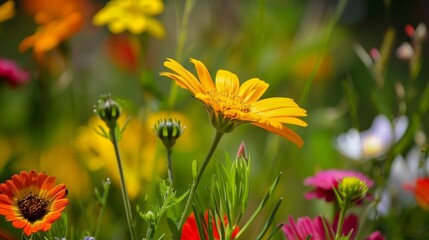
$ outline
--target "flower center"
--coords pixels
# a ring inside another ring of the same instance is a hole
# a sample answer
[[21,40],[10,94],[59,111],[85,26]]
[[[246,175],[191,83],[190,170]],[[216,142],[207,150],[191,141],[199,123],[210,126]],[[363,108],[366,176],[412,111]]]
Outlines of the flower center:
[[364,139],[362,145],[363,143],[362,149],[363,147],[363,152],[364,156],[369,157],[376,157],[383,153],[384,149],[384,145],[382,141],[379,137],[371,135]]
[[30,193],[30,194],[21,199],[17,201],[20,212],[23,216],[26,219],[31,223],[43,218],[47,213],[47,211],[48,201],[36,195],[34,195]]
[[212,100],[218,104],[218,109],[221,113],[227,110],[235,110],[243,112],[250,112],[250,105],[244,101],[242,97],[225,92],[218,92],[214,90],[211,90],[206,93],[211,97]]

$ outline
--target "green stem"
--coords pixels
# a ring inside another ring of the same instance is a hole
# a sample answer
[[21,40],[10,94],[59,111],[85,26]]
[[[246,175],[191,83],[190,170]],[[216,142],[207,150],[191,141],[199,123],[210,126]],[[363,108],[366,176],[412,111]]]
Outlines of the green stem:
[[118,169],[120,177],[121,188],[123,200],[125,208],[126,215],[128,226],[130,232],[131,240],[134,240],[134,234],[132,226],[132,217],[131,206],[128,194],[126,187],[123,169],[119,152],[118,144],[115,132],[115,128],[113,127],[111,128],[110,129],[111,141],[114,147],[116,157],[117,161]]
[[[189,19],[189,17],[195,3],[195,0],[186,0],[183,12],[182,18],[179,17],[179,5],[177,0],[175,2],[176,13],[178,25],[177,28],[178,29],[177,36],[177,43],[175,57],[179,63],[182,59],[183,52],[184,46],[186,42],[187,33],[186,29],[188,25]],[[177,93],[178,87],[176,84],[172,84],[170,90],[169,99],[168,97],[167,104],[167,108],[170,109],[172,108],[177,97]]]
[[338,221],[338,226],[335,238],[335,240],[341,239],[340,238],[342,235],[342,231],[345,215],[348,209],[350,204],[350,200],[348,199],[344,201],[346,202],[341,203],[343,204],[342,205]]
[[170,186],[173,186],[173,178],[172,163],[171,154],[172,156],[172,151],[171,149],[167,149],[167,155],[168,171],[168,177],[170,182]]
[[223,135],[223,133],[219,131],[217,131],[212,143],[212,144],[200,169],[196,178],[194,178],[192,184],[189,196],[183,212],[179,223],[178,226],[179,231],[180,231],[184,223],[192,204],[193,200],[195,196],[196,190],[202,176],[206,168],[216,149]]
[[96,239],[98,239],[99,232],[101,224],[102,219],[106,208],[107,196],[108,198],[110,187],[110,179],[107,179],[103,184],[103,193],[102,198],[100,202],[101,206],[100,213],[99,212],[97,223],[95,232],[94,237]]

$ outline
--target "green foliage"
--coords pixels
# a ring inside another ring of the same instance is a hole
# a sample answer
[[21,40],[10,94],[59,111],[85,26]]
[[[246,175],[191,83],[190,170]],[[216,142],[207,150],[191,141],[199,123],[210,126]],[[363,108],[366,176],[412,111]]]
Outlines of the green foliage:
[[[154,239],[155,233],[160,222],[162,216],[168,211],[183,200],[188,195],[188,191],[176,198],[176,190],[167,183],[164,179],[159,185],[159,189],[160,199],[156,201],[156,203],[151,206],[150,210],[143,212],[141,208],[137,205],[137,211],[140,217],[148,223],[148,228],[146,234],[146,239]],[[175,222],[178,220],[169,218],[169,222]]]

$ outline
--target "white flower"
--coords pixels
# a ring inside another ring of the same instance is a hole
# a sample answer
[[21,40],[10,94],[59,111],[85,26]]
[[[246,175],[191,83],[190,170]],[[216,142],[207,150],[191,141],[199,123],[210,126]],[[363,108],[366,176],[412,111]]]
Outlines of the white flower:
[[[384,190],[383,190],[381,202],[377,206],[377,210],[378,214],[383,215],[387,214],[390,208],[395,208],[396,210],[400,210],[404,208],[415,204],[415,200],[414,193],[406,189],[406,186],[413,186],[417,178],[424,175],[424,170],[419,166],[423,156],[420,147],[414,146],[408,153],[405,158],[400,155],[396,156],[392,164],[388,181]],[[426,160],[426,168],[429,168],[429,156]]]
[[355,129],[351,129],[346,133],[341,134],[337,137],[335,145],[339,152],[345,156],[351,159],[360,161],[382,157],[390,148],[393,144],[401,138],[405,132],[408,126],[408,120],[406,116],[401,116],[393,121],[393,126],[387,117],[383,115],[377,115],[373,121],[372,125],[368,130],[360,132]]

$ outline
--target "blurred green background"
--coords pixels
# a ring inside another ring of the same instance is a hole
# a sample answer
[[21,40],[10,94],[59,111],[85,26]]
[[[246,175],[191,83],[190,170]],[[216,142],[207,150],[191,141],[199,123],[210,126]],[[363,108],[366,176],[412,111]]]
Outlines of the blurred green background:
[[[353,127],[363,130],[368,128],[376,114],[383,111],[392,117],[399,113],[395,85],[398,81],[407,87],[409,82],[409,64],[396,56],[395,52],[402,42],[411,42],[403,28],[408,24],[415,26],[429,22],[429,0],[349,0],[338,22],[333,22],[334,12],[340,1],[330,0],[196,0],[189,17],[182,51],[177,48],[178,29],[185,1],[164,1],[165,7],[163,13],[157,17],[165,27],[166,36],[160,40],[146,33],[137,36],[126,33],[113,35],[106,27],[95,27],[91,21],[92,17],[107,1],[84,1],[85,24],[80,31],[48,54],[45,65],[38,63],[33,56],[32,51],[18,52],[18,46],[23,39],[34,32],[37,26],[25,9],[25,2],[16,1],[16,16],[0,25],[0,57],[14,60],[31,74],[31,82],[14,88],[0,82],[0,182],[21,170],[36,169],[57,177],[57,183],[65,183],[69,191],[70,204],[67,209],[67,214],[77,233],[92,230],[97,212],[93,187],[99,188],[106,178],[114,179],[103,224],[102,239],[123,239],[127,229],[113,153],[108,141],[94,133],[95,122],[93,108],[101,94],[110,93],[113,98],[120,100],[126,113],[133,119],[122,139],[121,148],[133,206],[143,205],[145,196],[150,194],[149,201],[158,193],[153,184],[167,178],[165,156],[162,144],[154,135],[151,128],[158,119],[169,116],[176,117],[186,125],[186,131],[175,147],[173,153],[173,167],[179,194],[191,184],[190,168],[192,160],[202,161],[213,137],[214,131],[200,102],[194,100],[186,90],[178,89],[174,104],[167,104],[173,83],[170,79],[159,76],[166,58],[174,58],[195,74],[188,58],[200,59],[207,67],[214,79],[217,69],[225,69],[237,74],[241,82],[256,77],[269,83],[270,87],[263,97],[291,97],[308,111],[307,128],[293,128],[303,137],[305,144],[301,150],[286,140],[251,125],[243,125],[224,137],[214,157],[223,161],[225,152],[234,157],[241,141],[245,143],[252,160],[252,181],[248,211],[250,216],[279,172],[284,174],[272,200],[272,207],[280,196],[285,198],[276,217],[276,224],[285,221],[290,214],[296,217],[307,215],[331,214],[328,206],[317,201],[305,201],[303,195],[308,190],[301,181],[318,170],[334,168],[366,171],[367,166],[346,159],[334,147],[335,137]],[[388,28],[395,32],[388,59],[383,72],[385,83],[383,88],[378,87],[373,76],[354,50],[358,44],[368,52],[373,48],[381,49]],[[421,70],[414,84],[416,93],[420,94],[429,76],[427,65],[428,48],[423,44]],[[263,225],[265,219],[262,215],[243,239],[252,239]],[[0,225],[2,230],[20,237],[20,230],[13,229],[10,223],[2,219]],[[344,85],[351,86],[356,98],[356,103],[350,103],[344,91]],[[201,186],[207,185],[214,168],[214,161],[209,165]],[[424,114],[421,123],[427,122],[429,114]],[[350,112],[354,107],[357,114],[355,120]],[[414,239],[424,239],[429,235],[420,235]],[[428,213],[422,213],[422,219],[428,219]],[[428,126],[423,124],[422,128],[427,134]],[[390,231],[387,223],[385,231]]]

